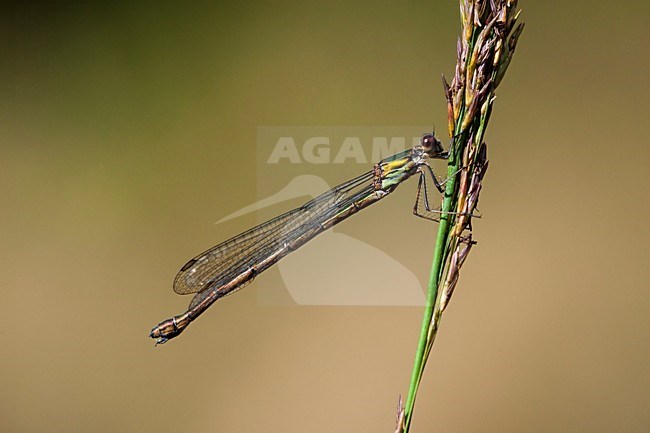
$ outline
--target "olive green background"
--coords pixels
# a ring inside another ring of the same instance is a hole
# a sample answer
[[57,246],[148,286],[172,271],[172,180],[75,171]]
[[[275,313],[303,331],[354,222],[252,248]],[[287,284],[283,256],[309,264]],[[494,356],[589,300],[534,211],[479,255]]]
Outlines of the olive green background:
[[[439,75],[453,73],[458,19],[457,2],[339,2],[125,3],[66,5],[0,2],[0,365],[0,432],[392,432],[398,395],[406,393],[421,317],[421,308],[262,306],[257,301],[257,288],[284,290],[276,269],[268,271],[245,290],[216,304],[178,339],[156,348],[146,334],[160,320],[183,311],[189,300],[173,294],[170,286],[178,268],[195,254],[247,228],[257,220],[253,214],[216,227],[215,220],[257,200],[256,132],[259,125],[436,125],[444,131],[445,109]],[[500,89],[488,135],[490,164],[474,234],[480,242],[467,261],[423,380],[413,427],[418,432],[636,432],[650,431],[648,217],[648,2],[521,1],[527,26],[510,69]],[[389,199],[336,228],[386,251],[426,281],[436,227],[410,215],[415,185],[412,181]],[[343,166],[331,165],[332,179],[343,180],[350,174]],[[321,266],[326,266],[331,251],[323,251]],[[371,273],[382,273],[356,257]]]

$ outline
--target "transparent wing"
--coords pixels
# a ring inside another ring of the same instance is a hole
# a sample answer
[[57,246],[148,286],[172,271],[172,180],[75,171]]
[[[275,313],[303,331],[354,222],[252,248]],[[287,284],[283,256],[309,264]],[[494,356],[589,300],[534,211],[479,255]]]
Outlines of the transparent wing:
[[[359,197],[372,193],[373,171],[369,171],[324,193],[299,207],[250,229],[198,255],[189,261],[181,268],[174,281],[174,291],[179,294],[199,293],[210,287],[219,287],[231,281],[237,276],[269,257],[289,242],[312,231],[322,223],[351,205]],[[203,299],[198,294],[192,301],[194,305]]]

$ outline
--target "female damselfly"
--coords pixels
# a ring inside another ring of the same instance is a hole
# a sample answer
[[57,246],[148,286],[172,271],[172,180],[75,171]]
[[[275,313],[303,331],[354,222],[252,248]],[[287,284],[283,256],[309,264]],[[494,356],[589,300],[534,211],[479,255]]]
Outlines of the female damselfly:
[[194,320],[217,300],[242,288],[251,282],[255,277],[316,236],[366,207],[380,200],[395,190],[397,186],[415,174],[419,172],[418,192],[414,210],[416,215],[429,219],[435,219],[420,211],[420,200],[423,196],[425,211],[431,211],[428,201],[425,172],[430,174],[437,189],[442,193],[443,189],[428,163],[426,158],[446,159],[448,155],[433,134],[425,134],[414,148],[396,154],[377,163],[372,170],[333,188],[301,206],[250,229],[196,256],[184,265],[175,278],[173,288],[177,294],[196,293],[186,312],[161,322],[151,330],[150,337],[155,339],[157,344],[162,344],[177,336]]

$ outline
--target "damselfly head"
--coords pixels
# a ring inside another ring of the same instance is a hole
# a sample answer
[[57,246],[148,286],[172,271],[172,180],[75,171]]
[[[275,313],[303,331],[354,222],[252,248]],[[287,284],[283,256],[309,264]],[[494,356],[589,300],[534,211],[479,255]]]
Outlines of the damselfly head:
[[445,158],[446,154],[444,150],[440,141],[435,137],[434,133],[427,133],[422,136],[421,143],[424,152],[428,157],[433,158]]

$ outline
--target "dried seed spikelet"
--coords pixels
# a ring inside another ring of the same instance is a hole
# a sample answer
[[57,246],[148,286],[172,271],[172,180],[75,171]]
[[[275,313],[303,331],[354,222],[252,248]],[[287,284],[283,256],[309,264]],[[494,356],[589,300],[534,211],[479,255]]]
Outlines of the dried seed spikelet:
[[461,4],[461,13],[464,15],[461,22],[462,22],[464,39],[467,46],[471,42],[473,30],[473,26],[475,6],[473,1],[469,1],[464,3],[464,8]]
[[[498,14],[497,28],[502,29],[507,32],[507,21],[508,17],[507,8],[502,8]],[[496,67],[499,63],[502,55],[503,37],[501,36],[497,38],[495,49],[495,54],[493,62],[493,66]]]
[[501,57],[503,53],[503,41],[500,37],[496,42],[495,49],[495,53],[493,61],[493,67],[497,68],[499,64]]
[[479,69],[482,68],[485,72],[492,64],[489,59],[492,58],[495,54],[494,48],[496,45],[498,38],[494,37],[490,37],[492,38],[487,39],[482,49],[478,59]]
[[469,253],[472,246],[476,244],[476,242],[472,240],[471,233],[465,239],[461,238],[459,243],[457,243],[451,258],[447,274],[440,299],[440,310],[444,311],[448,305],[459,278],[460,270]]
[[460,132],[465,131],[474,120],[477,113],[478,104],[484,100],[485,95],[488,91],[492,84],[492,80],[488,80],[488,81],[472,100],[472,104],[470,105],[465,113],[462,124],[461,125]]
[[509,0],[506,5],[507,15],[506,23],[506,27],[509,31],[511,29],[518,18],[522,10],[517,10],[517,6],[518,0]]
[[452,92],[450,86],[443,75],[442,77],[443,87],[445,95],[447,102],[448,128],[449,137],[452,138],[454,133],[455,125],[455,119],[453,105]]
[[497,96],[493,96],[493,97],[487,99],[483,104],[480,109],[481,117],[484,117],[486,114],[489,108],[496,97]]
[[465,91],[465,102],[464,100],[465,107],[470,107],[474,101],[475,95],[475,86],[474,88],[476,78],[477,77],[473,76],[473,80],[468,81],[469,85],[466,86]]
[[[477,65],[482,65],[486,58],[490,57],[492,44],[489,43],[489,37],[496,22],[496,17],[494,17],[483,29],[479,34],[475,43],[470,57],[468,62],[466,76],[466,82],[471,83],[474,90],[478,89],[482,85],[481,80],[475,77]],[[471,106],[473,102],[474,94],[472,91],[471,95],[466,88],[465,102],[466,106]]]
[[461,27],[465,28],[467,24],[469,12],[468,8],[469,6],[467,2],[462,2],[462,0],[459,4],[461,23]]
[[496,16],[490,20],[490,21],[483,29],[480,33],[475,43],[474,48],[468,69],[471,67],[475,67],[480,54],[484,49],[487,45],[486,42],[488,39],[497,20]]
[[482,26],[481,19],[486,10],[486,2],[484,1],[479,0],[475,0],[471,3],[473,3],[473,23],[475,27],[480,27]]
[[457,48],[458,52],[456,69],[457,77],[458,75],[458,80],[455,84],[460,86],[462,83],[462,78],[464,78],[466,73],[466,67],[468,52],[469,50],[469,46],[466,41],[461,41],[459,38],[458,46]]
[[468,190],[462,204],[460,204],[460,199],[457,207],[458,219],[451,232],[452,236],[460,236],[465,229],[468,228],[477,205],[480,192],[482,185],[482,180],[487,169],[487,145],[484,143],[477,147],[472,140],[470,147],[471,149],[467,158],[473,163],[468,164],[468,172],[472,172]]
[[509,38],[506,47],[505,58],[501,62],[498,69],[495,79],[496,87],[500,83],[509,65],[513,55],[520,35],[524,28],[524,24],[522,23],[517,25],[512,33]]
[[468,190],[470,186],[469,167],[472,160],[472,155],[474,147],[472,144],[474,140],[473,134],[469,139],[467,145],[464,150],[461,163],[463,168],[459,175],[459,178],[457,200],[455,211],[457,215],[454,225],[450,231],[452,237],[460,234],[465,228],[468,221],[467,218],[463,215],[466,204]]
[[460,171],[460,176],[458,188],[458,199],[456,208],[456,212],[460,212],[464,205],[467,195],[469,176],[468,177],[469,172],[465,169],[469,164],[469,151],[471,146],[468,145],[464,150],[463,154],[462,163],[462,167],[465,167]]
[[452,87],[453,97],[454,120],[455,125],[460,117],[460,113],[463,106],[463,92],[456,87]]

